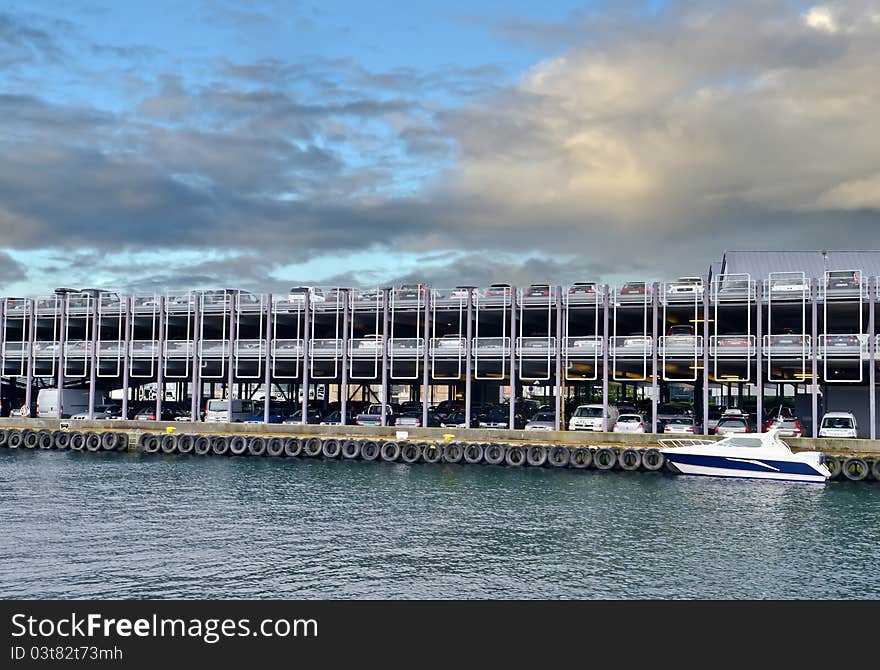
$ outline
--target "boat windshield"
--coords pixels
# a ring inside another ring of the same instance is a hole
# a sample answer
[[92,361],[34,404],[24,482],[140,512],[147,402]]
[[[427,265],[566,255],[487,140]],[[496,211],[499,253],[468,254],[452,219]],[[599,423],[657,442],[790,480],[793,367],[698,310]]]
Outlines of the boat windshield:
[[763,442],[760,438],[732,437],[724,441],[728,446],[737,447],[762,447]]

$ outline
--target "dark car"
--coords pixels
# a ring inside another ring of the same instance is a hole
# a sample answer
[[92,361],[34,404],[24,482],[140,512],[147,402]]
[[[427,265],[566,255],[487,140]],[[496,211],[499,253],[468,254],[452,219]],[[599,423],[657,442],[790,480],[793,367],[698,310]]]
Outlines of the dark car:
[[[170,406],[163,403],[160,421],[175,421],[178,417],[185,416],[180,408],[174,406]],[[151,404],[142,407],[134,414],[134,420],[157,420],[155,404]]]
[[737,433],[745,433],[756,432],[753,422],[748,415],[736,409],[725,412],[719,420],[714,430],[715,434],[722,435]]
[[480,418],[476,413],[472,412],[470,419],[470,425],[468,426],[465,419],[465,412],[462,410],[456,410],[441,420],[441,426],[449,428],[467,428],[465,427],[475,428],[479,426]]
[[[283,423],[288,416],[288,413],[283,410],[270,408],[268,424],[278,424]],[[264,420],[264,416],[263,411],[260,411],[252,417],[245,420],[245,423],[262,423]]]
[[861,280],[860,272],[852,270],[828,271],[825,278],[826,289],[831,290],[851,290],[859,288]]
[[[308,407],[307,412],[307,417],[306,424],[319,424],[321,420],[322,412],[317,408]],[[289,424],[300,424],[302,421],[302,412],[301,408],[295,411],[286,418],[282,423]]]
[[[499,405],[494,407],[480,417],[479,423],[479,427],[484,428],[509,428],[509,407],[504,405]],[[517,411],[514,416],[514,423],[513,428],[516,430],[523,430],[527,422],[526,418],[521,412]]]
[[551,294],[551,287],[547,284],[532,284],[526,289],[525,296],[529,298],[536,297],[549,297]]
[[458,412],[463,412],[465,406],[463,400],[446,400],[437,404],[433,411],[441,418],[441,421],[444,420],[452,414]]

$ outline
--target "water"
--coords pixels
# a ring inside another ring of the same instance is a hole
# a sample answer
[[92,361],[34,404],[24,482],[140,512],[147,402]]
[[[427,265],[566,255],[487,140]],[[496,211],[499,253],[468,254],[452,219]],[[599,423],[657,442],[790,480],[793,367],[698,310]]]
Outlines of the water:
[[778,598],[855,599],[880,597],[876,568],[880,553],[880,487],[877,483],[813,485],[673,476],[662,474],[377,463],[14,450],[0,449],[0,598],[604,598]]

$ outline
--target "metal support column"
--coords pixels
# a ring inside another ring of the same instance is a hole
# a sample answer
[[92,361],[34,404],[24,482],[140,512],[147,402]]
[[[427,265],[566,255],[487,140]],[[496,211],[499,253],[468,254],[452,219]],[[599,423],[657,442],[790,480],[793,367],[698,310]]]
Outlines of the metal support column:
[[389,344],[388,340],[389,320],[389,288],[384,288],[382,292],[383,297],[382,300],[383,322],[382,329],[382,350],[381,399],[381,420],[380,425],[385,427],[388,402],[388,348]]
[[160,296],[158,303],[158,316],[159,320],[158,329],[157,354],[157,373],[155,407],[155,415],[157,421],[161,421],[162,406],[164,397],[164,370],[165,340],[165,296]]
[[876,350],[875,333],[875,291],[877,287],[877,277],[871,277],[868,282],[869,300],[868,331],[869,389],[869,397],[870,439],[876,439],[876,375],[875,354]]
[[94,412],[97,377],[97,361],[96,348],[100,325],[98,322],[98,303],[100,299],[100,294],[94,293],[89,295],[92,299],[91,320],[92,318],[89,349],[90,363],[89,396],[88,416],[89,420],[94,420]]
[[308,413],[309,365],[310,343],[311,297],[309,291],[306,291],[304,300],[303,339],[303,360],[302,383],[301,391],[302,395],[301,404],[301,424],[306,424],[308,420]]
[[652,366],[651,403],[652,410],[651,427],[651,433],[657,433],[658,423],[657,416],[658,412],[659,388],[658,353],[658,323],[659,301],[659,283],[655,281],[652,285]]
[[270,292],[267,297],[266,332],[266,348],[264,358],[265,371],[264,372],[264,396],[263,419],[264,423],[269,423],[270,413],[271,389],[271,357],[272,343],[273,321],[273,297]]
[[[466,428],[471,428],[471,419],[472,389],[471,385],[472,365],[471,353],[472,349],[472,323],[473,301],[473,293],[469,289],[467,293],[466,326],[465,355],[466,359],[465,382],[465,424]],[[515,292],[511,289],[511,293]]]
[[609,390],[608,383],[608,343],[609,321],[609,287],[606,283],[603,288],[603,368],[602,391],[603,416],[602,423],[604,433],[608,430],[607,420],[608,410],[608,394]]
[[817,344],[818,336],[818,309],[817,305],[818,293],[818,280],[812,277],[810,294],[811,296],[811,397],[812,431],[812,437],[816,438],[818,434],[818,387],[819,389],[818,378]]
[[236,323],[237,321],[236,315],[237,303],[235,293],[231,293],[226,296],[230,306],[228,340],[227,365],[227,422],[231,423],[233,414],[234,359],[237,343]]
[[[762,280],[758,278],[755,282],[755,299],[757,307],[756,320],[756,339],[758,359],[756,374],[757,397],[756,412],[756,429],[759,433],[763,432],[763,405],[764,377],[763,372],[761,344],[763,339],[763,301]],[[739,407],[743,407],[743,402],[742,398],[738,398]]]
[[[27,317],[29,319],[27,324],[28,332],[27,369],[25,396],[25,406],[28,412],[27,416],[31,416],[32,396],[32,391],[34,375],[34,344],[36,328],[35,326],[36,320],[35,299],[28,299]],[[58,403],[60,407],[61,401],[61,396],[59,393]]]
[[556,298],[556,390],[554,422],[554,430],[559,431],[562,420],[562,389],[563,385],[562,378],[562,345],[563,341],[562,324],[562,299],[561,286],[551,287],[551,289],[555,288]]
[[63,394],[64,375],[66,364],[65,349],[66,351],[67,329],[68,294],[63,294],[61,298],[61,307],[59,335],[58,360],[58,376],[57,380],[58,400],[56,404],[56,418],[62,418],[62,405],[61,401]]
[[428,395],[429,373],[429,337],[430,332],[429,328],[430,322],[430,299],[431,291],[425,288],[424,323],[423,336],[425,343],[423,358],[423,375],[421,392],[422,412],[422,426],[427,428],[428,420]]
[[513,430],[515,423],[516,387],[516,376],[517,372],[516,365],[517,358],[516,353],[516,319],[517,310],[516,291],[511,290],[511,311],[510,315],[511,327],[511,345],[509,354],[510,360],[510,381],[509,404],[509,429]]
[[191,412],[190,416],[192,421],[198,421],[200,417],[201,394],[202,390],[201,373],[201,359],[200,352],[202,335],[201,330],[201,293],[195,293],[193,302],[194,306],[193,313],[193,325],[192,329],[193,335],[192,347],[191,408]]
[[342,293],[343,307],[343,330],[342,363],[340,393],[340,419],[342,426],[347,424],[348,385],[349,367],[349,333],[350,307],[349,290],[345,289]]
[[[703,315],[702,319],[703,323],[702,336],[703,341],[702,400],[702,431],[704,435],[709,435],[709,430],[708,426],[709,418],[709,337],[709,300],[710,296],[709,283],[709,276],[705,276],[703,286]],[[699,332],[695,327],[694,332]]]

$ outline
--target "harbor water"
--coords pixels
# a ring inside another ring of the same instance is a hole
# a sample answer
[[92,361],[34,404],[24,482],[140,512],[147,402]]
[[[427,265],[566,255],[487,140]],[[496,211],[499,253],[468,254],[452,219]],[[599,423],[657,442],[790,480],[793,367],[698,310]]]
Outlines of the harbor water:
[[228,598],[393,599],[415,598],[550,599],[730,598],[737,599],[880,599],[880,486],[833,482],[823,485],[674,476],[667,474],[321,460],[174,456],[0,449],[0,595],[5,598]]

